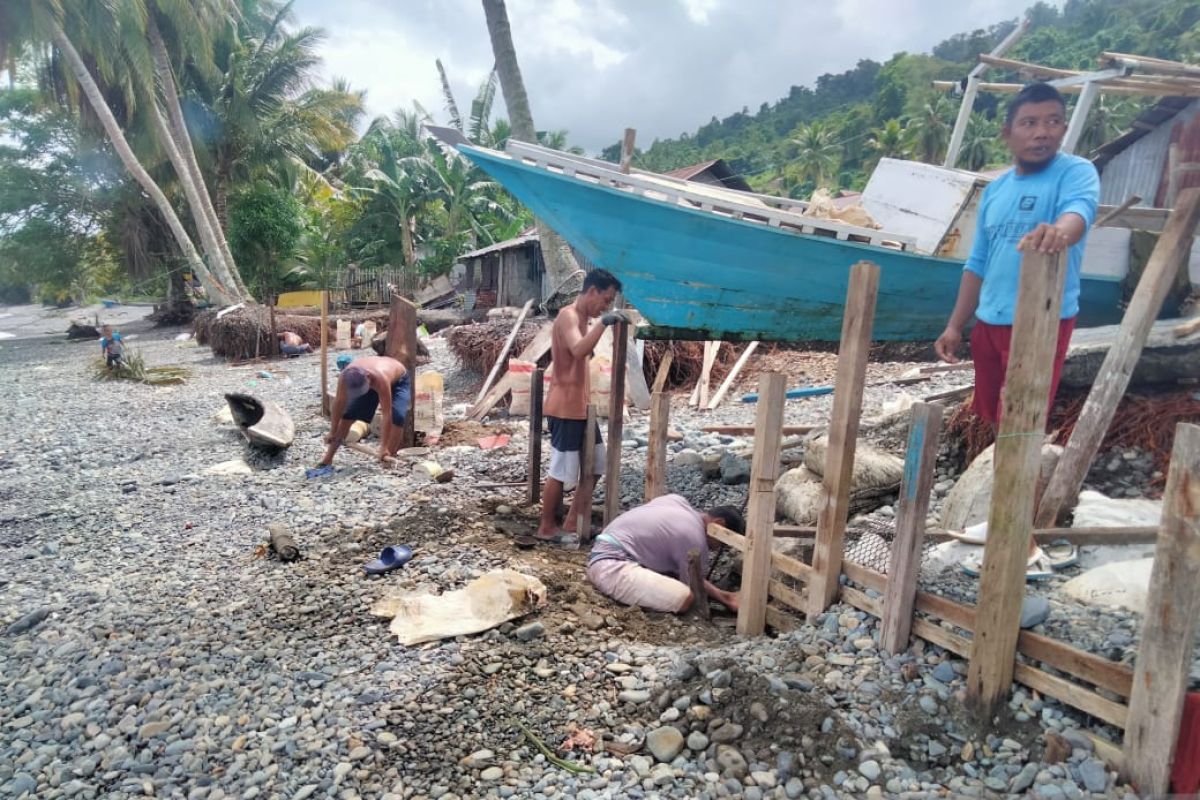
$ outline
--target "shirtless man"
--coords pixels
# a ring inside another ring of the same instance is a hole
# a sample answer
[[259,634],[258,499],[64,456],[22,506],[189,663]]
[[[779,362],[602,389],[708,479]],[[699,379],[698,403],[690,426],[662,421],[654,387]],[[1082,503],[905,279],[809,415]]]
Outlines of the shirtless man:
[[[551,457],[543,494],[543,510],[536,538],[555,544],[578,544],[579,536],[575,530],[580,509],[591,509],[592,494],[576,491],[561,530],[557,525],[556,514],[565,488],[575,485],[580,472],[580,454],[585,433],[596,439],[594,474],[602,475],[606,452],[598,430],[585,432],[590,393],[589,360],[606,327],[627,319],[621,312],[607,312],[622,284],[610,273],[599,268],[586,274],[581,293],[573,304],[561,310],[553,323],[551,352],[553,371],[544,410],[551,436]],[[589,320],[602,314],[601,323],[588,328]]]
[[372,422],[377,408],[381,408],[383,421],[383,442],[379,450],[380,461],[395,455],[398,450],[411,395],[411,380],[403,364],[394,358],[377,356],[355,358],[341,373],[331,415],[331,430],[325,441],[329,446],[319,466],[331,466],[334,455],[343,443],[352,424],[356,421]]
[[313,352],[312,351],[312,346],[308,344],[296,333],[289,331],[280,331],[278,335],[281,353],[286,356],[291,357]]

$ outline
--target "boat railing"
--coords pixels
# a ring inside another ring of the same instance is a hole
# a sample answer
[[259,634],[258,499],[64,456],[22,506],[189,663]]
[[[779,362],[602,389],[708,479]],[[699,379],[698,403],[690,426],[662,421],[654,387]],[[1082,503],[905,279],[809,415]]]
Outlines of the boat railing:
[[[785,199],[734,191],[643,171],[623,173],[608,163],[509,139],[506,149],[508,155],[530,165],[582,181],[636,194],[649,199],[704,211],[739,220],[798,233],[903,250],[915,250],[917,241],[913,237],[806,216],[775,204],[782,204]],[[794,209],[803,204],[788,200],[788,204]]]

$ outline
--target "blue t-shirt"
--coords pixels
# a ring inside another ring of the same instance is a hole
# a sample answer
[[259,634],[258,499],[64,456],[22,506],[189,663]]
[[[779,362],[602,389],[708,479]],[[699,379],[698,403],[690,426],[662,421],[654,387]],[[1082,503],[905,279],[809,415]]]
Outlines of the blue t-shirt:
[[[997,325],[1012,325],[1015,310],[1022,253],[1015,248],[1021,238],[1040,223],[1052,223],[1069,211],[1080,215],[1089,228],[1094,220],[1099,196],[1099,176],[1090,160],[1059,152],[1045,169],[1033,174],[1020,175],[1012,168],[992,182],[984,191],[977,219],[976,234],[971,253],[964,267],[980,276],[983,280],[976,317],[986,323]],[[1081,265],[1087,237],[1086,231],[1084,237],[1069,249],[1061,318],[1068,319],[1078,315]]]

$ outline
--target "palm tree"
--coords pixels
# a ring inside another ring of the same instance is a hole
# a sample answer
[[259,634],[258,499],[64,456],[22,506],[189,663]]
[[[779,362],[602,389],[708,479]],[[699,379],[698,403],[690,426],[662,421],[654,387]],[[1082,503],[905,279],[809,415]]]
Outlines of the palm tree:
[[791,166],[798,181],[810,180],[819,187],[835,175],[841,162],[842,148],[840,144],[832,142],[832,133],[818,122],[807,125],[799,125],[789,143],[796,147],[796,154]]
[[1140,111],[1139,104],[1132,98],[1100,94],[1094,101],[1089,111],[1076,151],[1080,153],[1088,153],[1115,138],[1126,130]]
[[884,125],[872,131],[866,143],[869,154],[868,164],[872,170],[879,162],[882,158],[903,158],[907,153],[907,147],[905,142],[904,129],[898,119],[888,119]]
[[569,144],[568,139],[568,131],[564,129],[549,131],[538,131],[538,142],[544,147],[577,155],[584,155],[585,151],[581,147]]
[[[511,137],[527,143],[537,143],[537,134],[518,63],[504,0],[482,0],[497,72],[511,127]],[[552,284],[557,290],[567,284],[579,271],[579,267],[567,244],[538,218],[537,225],[542,255]]]
[[944,95],[933,95],[930,100],[923,105],[919,113],[908,121],[905,130],[909,147],[915,156],[926,163],[940,163],[951,134],[951,126],[948,120],[952,111],[949,102]]
[[999,127],[995,122],[980,114],[972,113],[969,118],[964,133],[959,158],[968,170],[977,171],[992,163],[996,155],[997,144],[1000,140]]

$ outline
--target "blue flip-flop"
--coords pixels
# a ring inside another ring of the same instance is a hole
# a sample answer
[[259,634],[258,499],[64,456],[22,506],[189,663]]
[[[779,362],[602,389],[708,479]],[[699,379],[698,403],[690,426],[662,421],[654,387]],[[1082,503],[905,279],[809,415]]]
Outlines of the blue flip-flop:
[[321,465],[316,467],[306,469],[305,473],[306,479],[312,479],[324,477],[334,474],[334,467],[331,465]]
[[413,556],[413,550],[407,545],[386,546],[381,552],[379,557],[365,564],[363,568],[366,573],[370,575],[382,574],[398,568],[407,563]]

